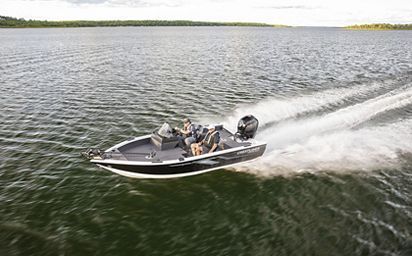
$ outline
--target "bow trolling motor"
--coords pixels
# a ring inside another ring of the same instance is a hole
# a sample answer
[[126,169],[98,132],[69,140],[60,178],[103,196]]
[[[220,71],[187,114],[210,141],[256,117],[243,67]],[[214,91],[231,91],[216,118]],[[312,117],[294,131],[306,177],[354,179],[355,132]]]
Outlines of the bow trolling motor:
[[94,159],[99,158],[104,159],[105,152],[103,150],[96,148],[88,148],[87,150],[81,153],[82,156],[88,159]]

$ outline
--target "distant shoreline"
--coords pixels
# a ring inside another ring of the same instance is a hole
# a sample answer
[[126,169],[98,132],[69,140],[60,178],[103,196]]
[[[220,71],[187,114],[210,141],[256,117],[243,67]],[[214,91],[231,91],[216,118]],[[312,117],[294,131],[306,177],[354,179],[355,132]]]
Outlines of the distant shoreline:
[[381,23],[378,23],[374,24],[367,24],[353,25],[344,27],[345,29],[352,30],[412,30],[412,24],[395,24]]
[[253,22],[209,22],[201,21],[179,20],[106,20],[100,21],[84,20],[62,21],[52,21],[30,20],[20,19],[4,16],[0,16],[0,28],[53,28],[76,27],[106,27],[143,26],[232,26],[255,27],[273,27],[278,28],[291,27],[286,25],[261,23]]
[[[103,20],[99,21],[93,20],[81,20],[55,21],[23,19],[0,15],[0,28],[68,28],[91,27],[142,27],[173,26],[179,26],[183,27],[188,26],[200,27],[213,26],[225,26],[248,27],[262,27],[285,28],[290,28],[295,26],[291,26],[279,24],[272,24],[253,22],[214,22],[202,21],[180,20]],[[341,27],[335,27],[337,28],[341,28],[349,30],[412,30],[412,24],[400,24],[378,23],[373,24],[360,24]],[[305,26],[297,26],[301,28]]]

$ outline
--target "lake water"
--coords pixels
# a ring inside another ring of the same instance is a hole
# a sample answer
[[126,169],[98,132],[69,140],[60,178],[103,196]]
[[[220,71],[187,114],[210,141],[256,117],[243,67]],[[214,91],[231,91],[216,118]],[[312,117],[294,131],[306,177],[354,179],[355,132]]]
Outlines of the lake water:
[[[112,28],[0,29],[0,40],[0,255],[412,255],[412,31],[352,31],[328,28],[168,27],[125,27]],[[100,169],[80,157],[79,153],[88,146],[107,148],[130,137],[147,134],[166,121],[178,126],[182,117],[189,117],[197,123],[221,122],[233,130],[243,114],[253,114],[261,121],[257,137],[268,142],[267,152],[262,159],[252,164],[192,177],[170,180],[142,180],[125,178]]]

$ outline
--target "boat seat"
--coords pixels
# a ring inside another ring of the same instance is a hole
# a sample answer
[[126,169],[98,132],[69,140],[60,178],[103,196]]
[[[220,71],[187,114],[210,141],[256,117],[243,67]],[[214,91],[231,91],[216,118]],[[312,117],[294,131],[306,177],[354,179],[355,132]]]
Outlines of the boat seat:
[[208,129],[204,127],[201,127],[199,130],[199,135],[197,140],[195,141],[198,142],[202,141],[205,137],[208,131]]
[[169,138],[167,138],[160,135],[156,132],[151,135],[151,144],[155,146],[158,150],[166,150],[175,148],[178,144],[178,140],[176,136]]

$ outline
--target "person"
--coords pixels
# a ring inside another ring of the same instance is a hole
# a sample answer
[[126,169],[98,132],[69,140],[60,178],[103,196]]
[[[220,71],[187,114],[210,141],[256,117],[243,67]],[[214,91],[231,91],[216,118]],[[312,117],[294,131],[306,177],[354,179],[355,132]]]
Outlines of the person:
[[192,153],[195,157],[196,156],[200,155],[205,152],[210,153],[214,152],[218,149],[218,145],[220,141],[220,135],[218,131],[216,131],[216,129],[215,125],[210,125],[207,133],[205,137],[202,141],[198,143],[194,143],[191,145]]
[[190,119],[189,118],[185,118],[184,120],[183,118],[183,129],[181,129],[177,127],[175,127],[175,130],[180,134],[177,136],[179,141],[179,146],[183,147],[186,146],[190,148],[191,144],[195,142],[196,140],[196,135],[195,126],[192,124]]

